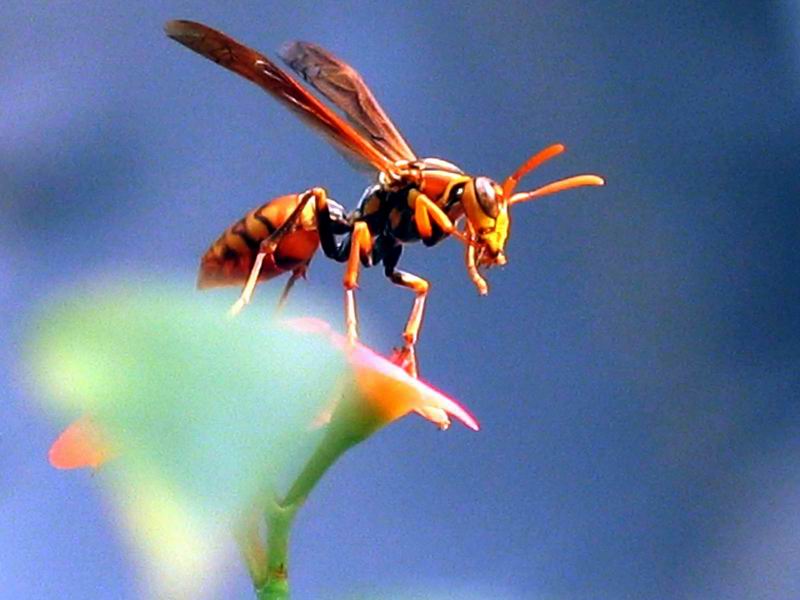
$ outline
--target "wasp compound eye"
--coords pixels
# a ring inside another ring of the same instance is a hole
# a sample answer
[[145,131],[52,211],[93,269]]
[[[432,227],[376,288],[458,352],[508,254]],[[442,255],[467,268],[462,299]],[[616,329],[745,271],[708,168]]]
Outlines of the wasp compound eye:
[[477,177],[475,180],[475,186],[478,203],[485,214],[493,218],[497,218],[499,211],[495,190],[492,181],[485,177]]

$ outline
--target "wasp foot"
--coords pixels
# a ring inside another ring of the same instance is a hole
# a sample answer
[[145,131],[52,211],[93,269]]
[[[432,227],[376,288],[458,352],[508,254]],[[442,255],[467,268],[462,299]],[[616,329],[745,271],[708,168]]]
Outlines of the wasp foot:
[[418,378],[418,370],[414,347],[415,346],[407,344],[402,347],[394,347],[391,358],[391,362],[402,368],[410,376],[414,378]]

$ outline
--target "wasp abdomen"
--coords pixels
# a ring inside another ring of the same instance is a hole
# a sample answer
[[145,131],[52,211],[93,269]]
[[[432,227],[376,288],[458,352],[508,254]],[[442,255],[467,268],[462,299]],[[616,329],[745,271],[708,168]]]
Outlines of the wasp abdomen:
[[[299,203],[300,196],[295,194],[276,198],[253,210],[229,227],[208,249],[201,260],[197,283],[198,289],[245,284],[262,243],[287,220]],[[291,231],[282,237],[274,252],[265,259],[258,280],[263,281],[308,264],[319,246],[319,236],[317,231],[313,203],[309,203]]]

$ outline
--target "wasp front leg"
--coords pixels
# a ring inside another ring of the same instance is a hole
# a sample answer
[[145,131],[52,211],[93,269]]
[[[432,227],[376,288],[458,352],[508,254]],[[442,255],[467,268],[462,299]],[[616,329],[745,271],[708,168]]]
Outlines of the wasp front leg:
[[431,218],[445,233],[457,235],[466,243],[466,249],[465,260],[468,273],[473,283],[481,296],[488,294],[488,284],[479,272],[476,262],[476,248],[470,241],[474,235],[468,223],[463,234],[455,230],[455,226],[449,218],[439,207],[423,194],[419,194],[415,199],[415,220],[420,237],[424,239],[432,235]]
[[[468,243],[465,253],[465,263],[468,274],[471,280],[478,290],[479,295],[484,296],[488,294],[488,285],[485,279],[479,272],[476,261],[476,248],[472,245]],[[465,234],[470,239],[474,236],[469,224],[465,224]]]
[[424,240],[433,236],[433,230],[431,221],[435,222],[445,234],[451,234],[455,233],[455,226],[449,217],[445,214],[443,210],[425,195],[413,189],[409,194],[409,201],[413,207],[415,224],[420,237]]

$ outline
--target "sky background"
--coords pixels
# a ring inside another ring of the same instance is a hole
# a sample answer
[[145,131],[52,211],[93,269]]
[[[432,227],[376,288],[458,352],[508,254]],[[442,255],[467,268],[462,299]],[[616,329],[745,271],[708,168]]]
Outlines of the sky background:
[[[26,319],[38,302],[61,289],[115,273],[128,280],[152,272],[166,274],[193,295],[198,258],[225,227],[268,198],[320,185],[351,209],[367,182],[316,136],[258,89],[164,37],[163,22],[184,17],[205,22],[272,56],[285,40],[304,39],[322,44],[357,68],[416,151],[501,180],[534,151],[558,141],[569,150],[526,179],[523,190],[575,173],[596,172],[607,178],[607,187],[571,191],[514,209],[507,268],[489,271],[490,296],[478,297],[464,270],[459,244],[408,248],[401,265],[433,282],[418,351],[422,376],[469,406],[484,426],[478,435],[457,426],[444,435],[414,416],[393,425],[347,455],[321,483],[298,519],[291,553],[295,598],[339,598],[351,594],[447,590],[452,598],[563,599],[604,598],[800,598],[800,43],[800,10],[794,2],[575,2],[567,1],[442,3],[242,2],[228,9],[197,2],[34,3],[5,0],[0,8],[0,395],[0,598],[136,598],[136,569],[94,478],[87,472],[57,472],[48,466],[45,453],[59,428],[45,419],[19,377]],[[359,303],[364,341],[386,351],[397,342],[413,298],[373,269],[362,273]],[[341,266],[320,256],[295,292],[331,307],[340,301]],[[251,597],[245,570],[235,564],[226,580],[226,597]],[[208,292],[235,300],[234,288]],[[254,310],[268,310],[257,294]]]

